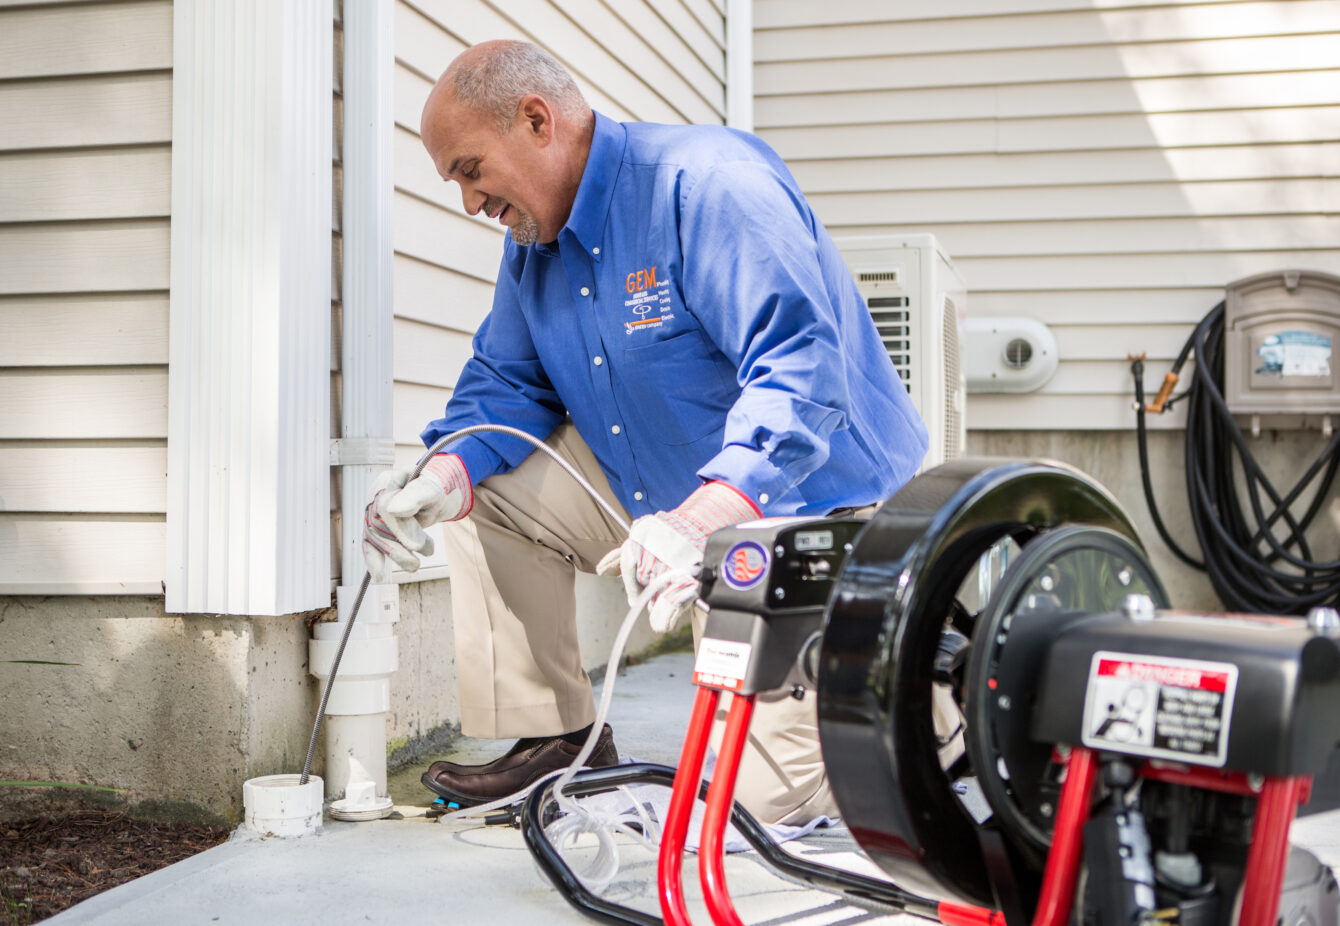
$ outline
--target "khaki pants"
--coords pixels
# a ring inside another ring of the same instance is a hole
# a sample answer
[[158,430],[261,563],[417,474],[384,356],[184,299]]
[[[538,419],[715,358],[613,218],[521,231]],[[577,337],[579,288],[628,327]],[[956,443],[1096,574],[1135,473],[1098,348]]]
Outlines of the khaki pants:
[[[622,529],[547,455],[537,450],[511,472],[489,478],[475,487],[475,504],[468,519],[444,525],[445,552],[451,576],[456,652],[463,732],[470,736],[496,738],[556,735],[582,728],[594,720],[595,710],[589,678],[583,669],[577,639],[574,584],[577,569],[592,573],[601,558],[625,539]],[[763,822],[802,822],[819,815],[837,816],[819,752],[814,697],[811,691],[802,702],[787,695],[759,696],[737,786],[736,798]],[[570,422],[565,422],[545,441],[582,474],[622,517],[627,517],[591,453]],[[695,645],[705,621],[704,612],[694,611]],[[720,742],[722,710],[712,735],[714,749]]]

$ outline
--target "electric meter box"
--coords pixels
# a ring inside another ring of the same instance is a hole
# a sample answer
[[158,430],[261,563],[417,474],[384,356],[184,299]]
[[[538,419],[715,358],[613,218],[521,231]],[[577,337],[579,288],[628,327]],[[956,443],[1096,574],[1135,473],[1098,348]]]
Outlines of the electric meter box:
[[1327,415],[1340,413],[1340,372],[1337,368],[1336,348],[1340,346],[1340,276],[1306,270],[1282,270],[1247,277],[1226,286],[1224,332],[1225,400],[1231,413],[1249,415]]

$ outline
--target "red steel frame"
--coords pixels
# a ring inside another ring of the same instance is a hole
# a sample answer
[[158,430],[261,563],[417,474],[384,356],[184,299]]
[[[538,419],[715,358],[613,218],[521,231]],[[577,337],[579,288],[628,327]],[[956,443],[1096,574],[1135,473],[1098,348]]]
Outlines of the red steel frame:
[[[1266,777],[1257,790],[1245,775],[1201,767],[1177,768],[1147,764],[1138,771],[1141,776],[1213,791],[1256,794],[1258,805],[1244,874],[1242,905],[1237,926],[1274,926],[1288,854],[1288,833],[1298,805],[1309,800],[1311,776]],[[1070,918],[1083,848],[1083,828],[1088,816],[1099,764],[1097,753],[1084,747],[1071,747],[1041,891],[1032,926],[1066,926]],[[720,690],[699,685],[675,780],[658,858],[658,887],[662,915],[667,926],[691,926],[683,896],[682,863],[685,842]],[[744,926],[731,902],[724,875],[724,833],[731,811],[734,790],[755,698],[736,694],[729,711],[717,766],[708,790],[699,849],[699,869],[706,904],[715,926]],[[948,926],[1005,926],[1001,912],[941,901],[937,906],[940,921]]]
[[[1253,788],[1247,775],[1201,767],[1173,768],[1148,764],[1139,769],[1141,777],[1173,782],[1200,789],[1257,796],[1258,802],[1243,880],[1243,898],[1237,926],[1275,926],[1280,893],[1288,857],[1288,833],[1298,805],[1308,800],[1312,784],[1311,776],[1265,777],[1258,788]],[[1087,818],[1097,767],[1096,754],[1084,747],[1073,747],[1070,753],[1042,888],[1032,926],[1064,926],[1070,917],[1082,844],[1082,829]]]
[[1277,916],[1280,892],[1288,856],[1288,833],[1298,805],[1311,784],[1311,777],[1268,777],[1264,781],[1259,798],[1251,843],[1244,875],[1242,905],[1237,926],[1273,926]]
[[721,750],[708,792],[699,850],[700,879],[704,890],[704,898],[714,924],[718,926],[743,926],[733,907],[725,881],[724,866],[724,831],[730,815],[736,780],[754,705],[754,695],[742,696],[737,694],[733,698],[723,735]]
[[1092,789],[1097,769],[1097,757],[1090,749],[1075,746],[1067,759],[1066,780],[1063,784],[1040,896],[1032,926],[1064,926],[1070,917],[1082,848],[1083,825],[1089,816]]
[[658,856],[658,890],[662,915],[667,926],[691,926],[683,896],[682,865],[686,833],[696,798],[713,717],[721,694],[718,690],[699,686],[675,778]]
[[992,910],[987,908],[944,901],[939,901],[936,906],[936,912],[940,922],[946,926],[1006,926],[1004,915],[1001,911]]
[[[687,830],[696,797],[709,736],[720,693],[717,689],[699,686],[675,779],[658,857],[658,890],[662,915],[667,926],[691,926],[682,888],[682,862]],[[724,875],[724,831],[730,816],[736,779],[754,706],[754,696],[737,695],[733,699],[727,718],[720,755],[708,790],[699,846],[699,866],[705,901],[714,924],[721,926],[743,926],[731,902]]]

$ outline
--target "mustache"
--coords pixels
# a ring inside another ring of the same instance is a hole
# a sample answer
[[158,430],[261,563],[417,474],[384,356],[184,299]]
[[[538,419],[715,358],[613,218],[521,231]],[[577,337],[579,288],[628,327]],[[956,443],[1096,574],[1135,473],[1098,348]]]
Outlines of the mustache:
[[507,201],[500,197],[488,197],[484,205],[484,210],[487,215],[495,216],[503,210],[507,206]]

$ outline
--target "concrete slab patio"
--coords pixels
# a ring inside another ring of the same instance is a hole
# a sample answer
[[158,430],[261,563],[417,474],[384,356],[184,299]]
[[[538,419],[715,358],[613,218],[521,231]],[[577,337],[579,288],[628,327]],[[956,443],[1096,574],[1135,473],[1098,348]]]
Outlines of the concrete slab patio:
[[[567,904],[538,871],[518,830],[506,827],[461,830],[436,824],[424,815],[430,796],[418,782],[424,762],[393,776],[390,786],[397,818],[369,823],[343,823],[327,820],[321,834],[300,839],[236,838],[221,846],[90,899],[47,921],[55,926],[141,924],[297,924],[449,922],[463,924],[551,924],[592,922]],[[618,677],[611,721],[621,753],[642,760],[674,765],[693,697],[690,653],[671,653],[632,667]],[[883,915],[848,906],[830,894],[796,886],[777,877],[750,852],[729,856],[726,875],[740,916],[749,924],[835,924],[920,922],[911,917]],[[630,842],[615,880],[605,897],[655,915],[655,858]],[[861,855],[844,827],[818,830],[791,847],[816,860],[876,876],[876,869]],[[1294,840],[1316,852],[1328,865],[1340,865],[1340,812],[1306,818],[1295,823]],[[685,864],[685,886],[694,923],[710,922],[700,898],[695,861]],[[464,740],[452,753],[468,762],[496,755],[498,744]]]

